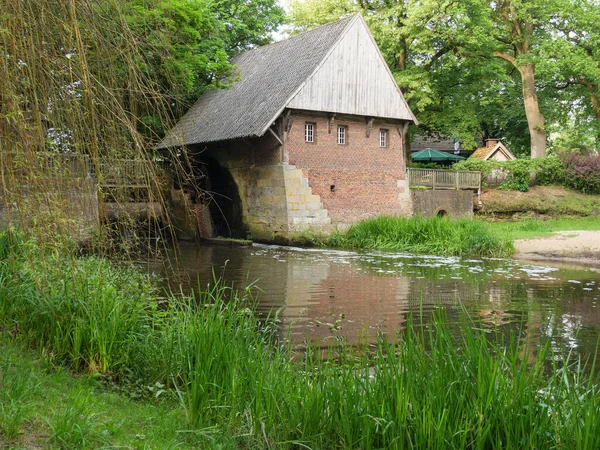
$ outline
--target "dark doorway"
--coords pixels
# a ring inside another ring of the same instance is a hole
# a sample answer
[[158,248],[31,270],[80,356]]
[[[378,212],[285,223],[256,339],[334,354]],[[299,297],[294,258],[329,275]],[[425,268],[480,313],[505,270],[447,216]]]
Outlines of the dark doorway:
[[237,186],[229,170],[220,166],[214,159],[208,159],[201,162],[203,166],[203,172],[207,175],[204,179],[201,187],[205,201],[208,201],[212,219],[214,232],[215,236],[238,238],[244,238],[247,234],[244,228],[242,219],[243,215],[242,208],[242,203],[239,195]]

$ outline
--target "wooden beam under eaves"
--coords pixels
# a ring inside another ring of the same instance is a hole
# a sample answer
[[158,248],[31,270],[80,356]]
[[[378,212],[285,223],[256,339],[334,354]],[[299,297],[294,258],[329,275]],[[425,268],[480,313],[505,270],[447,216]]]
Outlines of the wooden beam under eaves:
[[268,130],[277,140],[281,145],[284,145],[282,140],[280,138],[272,129],[273,128],[268,128]]

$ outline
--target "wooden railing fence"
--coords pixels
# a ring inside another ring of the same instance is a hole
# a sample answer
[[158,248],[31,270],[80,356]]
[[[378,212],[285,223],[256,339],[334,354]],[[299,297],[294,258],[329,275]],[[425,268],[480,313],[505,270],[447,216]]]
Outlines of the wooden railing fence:
[[479,190],[481,185],[481,173],[474,171],[459,171],[436,169],[431,169],[409,168],[408,173],[409,187],[424,187],[430,189],[468,189]]

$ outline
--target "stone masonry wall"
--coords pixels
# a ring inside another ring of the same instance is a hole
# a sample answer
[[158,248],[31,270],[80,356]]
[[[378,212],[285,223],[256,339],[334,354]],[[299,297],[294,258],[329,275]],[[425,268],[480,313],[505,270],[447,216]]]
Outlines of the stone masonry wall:
[[[307,113],[296,115],[287,139],[287,149],[290,163],[302,171],[312,189],[312,193],[319,196],[334,225],[349,224],[358,220],[383,214],[396,215],[411,215],[410,195],[405,178],[405,167],[402,140],[397,124],[374,121],[369,137],[367,137],[367,121],[361,117],[336,117],[330,125],[327,116]],[[306,121],[315,124],[315,143],[306,143],[304,134]],[[346,144],[342,145],[338,144],[337,135],[338,126],[346,126]],[[380,148],[379,133],[382,128],[388,130],[388,147]]]
[[302,171],[293,166],[283,162],[283,148],[273,136],[267,135],[261,138],[217,144],[206,149],[205,156],[213,158],[230,172],[237,185],[240,198],[242,202],[243,222],[249,234],[256,240],[275,242],[286,242],[291,234],[302,231],[308,228],[323,229],[329,226],[331,221],[318,196],[313,194],[307,179],[303,175]]
[[467,190],[412,190],[412,202],[414,210],[414,214],[424,216],[447,215],[451,217],[473,217],[473,201],[474,195],[473,191]]

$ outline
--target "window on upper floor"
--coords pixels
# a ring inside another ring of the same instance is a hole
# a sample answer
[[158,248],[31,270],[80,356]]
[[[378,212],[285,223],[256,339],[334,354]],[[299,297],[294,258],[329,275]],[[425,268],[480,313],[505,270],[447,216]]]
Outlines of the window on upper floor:
[[345,126],[338,126],[337,139],[339,145],[345,145],[347,142],[347,127]]
[[305,125],[305,142],[310,143],[314,143],[315,141],[315,129],[316,125],[314,123],[306,122]]
[[379,137],[380,139],[380,147],[382,148],[386,148],[388,145],[388,130],[386,129],[380,129]]

